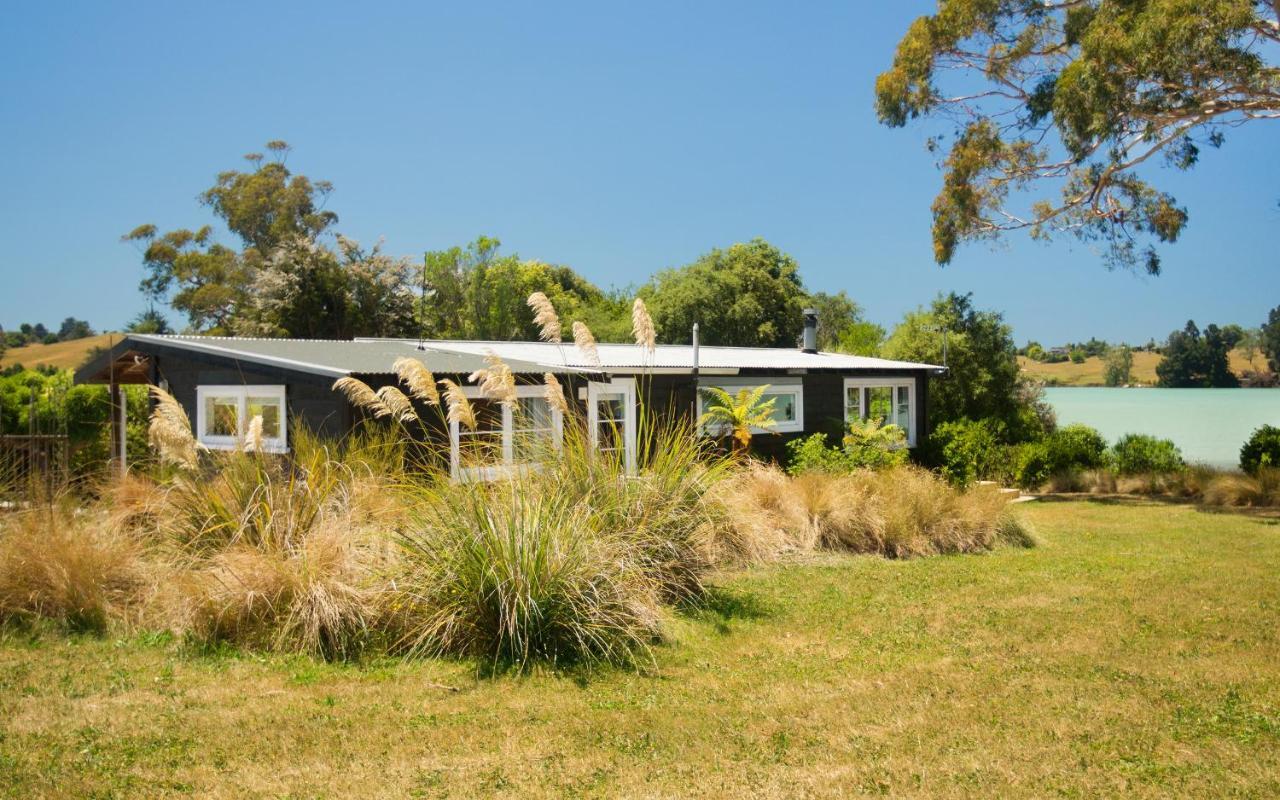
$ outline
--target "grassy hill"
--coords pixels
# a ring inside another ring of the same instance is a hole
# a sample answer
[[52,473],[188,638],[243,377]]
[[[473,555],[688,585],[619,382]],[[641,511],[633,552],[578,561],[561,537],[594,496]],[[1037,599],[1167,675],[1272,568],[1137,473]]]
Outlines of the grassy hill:
[[14,364],[19,364],[31,368],[41,365],[49,365],[57,368],[74,369],[82,364],[96,348],[106,348],[111,340],[119,340],[121,333],[99,335],[76,340],[51,344],[30,344],[23,347],[7,349],[0,357],[0,368],[6,368]]
[[[1069,361],[1052,364],[1044,364],[1019,356],[1018,360],[1022,371],[1034,378],[1054,385],[1069,386],[1104,386],[1105,366],[1101,358],[1091,357],[1078,365]],[[1132,373],[1132,379],[1135,384],[1153,385],[1157,382],[1156,367],[1164,358],[1160,354],[1147,352],[1135,352]],[[1265,358],[1259,355],[1252,366],[1242,352],[1237,349],[1230,353],[1230,368],[1238,375],[1246,371],[1265,368]]]

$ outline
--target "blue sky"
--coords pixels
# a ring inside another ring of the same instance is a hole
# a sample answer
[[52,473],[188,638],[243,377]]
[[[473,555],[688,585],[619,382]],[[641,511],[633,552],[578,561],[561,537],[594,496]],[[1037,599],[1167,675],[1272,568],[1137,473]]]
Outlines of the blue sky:
[[1157,176],[1192,212],[1183,241],[1164,251],[1165,275],[1155,279],[1108,271],[1088,248],[1066,240],[1046,247],[1018,236],[997,247],[970,245],[944,270],[930,260],[929,207],[939,182],[920,127],[892,131],[875,123],[871,88],[908,23],[933,4],[906,0],[892,4],[839,3],[453,4],[204,3],[177,11],[177,4],[31,3],[9,7],[0,37],[0,325],[83,317],[99,328],[118,327],[142,308],[139,253],[118,237],[144,221],[166,229],[211,221],[194,199],[221,170],[241,167],[240,156],[277,137],[294,145],[289,166],[337,186],[330,202],[345,235],[414,257],[489,233],[523,256],[568,264],[602,285],[639,283],[657,269],[686,263],[713,247],[762,236],[796,257],[810,289],[849,291],[876,321],[889,325],[940,291],[972,291],[979,306],[1003,310],[1019,338],[1054,343],[1097,336],[1138,342],[1161,337],[1187,320],[1259,324],[1280,300],[1276,239],[1280,177],[1275,124],[1231,132],[1223,150],[1206,152],[1196,172]]

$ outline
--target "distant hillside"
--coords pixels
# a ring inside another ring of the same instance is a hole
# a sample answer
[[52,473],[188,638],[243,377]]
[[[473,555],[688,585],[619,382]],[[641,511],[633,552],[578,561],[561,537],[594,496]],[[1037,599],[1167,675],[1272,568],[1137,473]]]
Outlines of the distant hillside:
[[[1105,365],[1101,358],[1091,357],[1078,365],[1069,361],[1051,364],[1041,363],[1019,356],[1018,361],[1023,372],[1035,379],[1062,386],[1104,386]],[[1164,359],[1160,354],[1148,352],[1135,352],[1132,373],[1132,384],[1155,385],[1157,381],[1156,366]],[[1230,368],[1238,375],[1246,371],[1265,368],[1265,357],[1258,355],[1252,367],[1241,351],[1237,349],[1230,353]]]
[[113,338],[118,341],[122,334],[116,333],[99,335],[70,341],[51,344],[31,344],[18,348],[9,348],[0,357],[0,368],[8,367],[13,364],[21,364],[26,367],[33,368],[40,365],[49,365],[57,368],[74,369],[81,365],[95,348],[106,348]]

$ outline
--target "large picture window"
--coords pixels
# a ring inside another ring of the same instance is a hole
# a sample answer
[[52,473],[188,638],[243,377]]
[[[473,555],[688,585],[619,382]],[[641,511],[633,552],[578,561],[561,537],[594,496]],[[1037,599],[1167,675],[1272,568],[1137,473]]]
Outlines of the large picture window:
[[197,387],[197,440],[209,449],[232,450],[242,447],[251,421],[256,417],[262,418],[263,451],[281,453],[287,452],[287,421],[286,388],[280,385],[264,386],[221,386],[206,385]]
[[477,424],[473,430],[454,422],[450,424],[451,452],[451,471],[454,478],[464,480],[492,480],[535,465],[547,457],[549,448],[559,448],[562,440],[563,416],[544,398],[545,386],[517,386],[517,402],[512,406],[507,406],[487,397],[476,387],[463,387],[473,406]]
[[916,429],[914,396],[915,380],[911,378],[878,378],[874,379],[846,378],[845,383],[845,414],[847,420],[864,419],[874,419],[883,424],[894,424],[904,429],[909,447],[916,447]]
[[[804,432],[804,404],[803,385],[798,378],[783,378],[776,381],[748,380],[733,380],[703,381],[700,388],[714,387],[719,388],[733,396],[743,389],[753,390],[767,384],[767,388],[760,398],[762,403],[774,400],[773,417],[775,426],[767,430],[755,430],[754,433],[771,433]],[[699,392],[698,401],[698,415],[700,419],[710,402],[703,392]],[[720,435],[721,431],[707,430],[710,435]]]

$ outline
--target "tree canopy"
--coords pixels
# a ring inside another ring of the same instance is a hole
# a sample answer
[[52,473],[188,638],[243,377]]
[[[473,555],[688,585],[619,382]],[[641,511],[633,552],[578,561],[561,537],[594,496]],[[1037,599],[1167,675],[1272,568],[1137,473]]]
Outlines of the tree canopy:
[[1164,349],[1164,358],[1156,367],[1160,387],[1176,388],[1199,387],[1206,388],[1239,386],[1239,381],[1229,368],[1229,352],[1238,343],[1238,333],[1211,324],[1202,333],[1193,321],[1188,321],[1183,330],[1171,332]]
[[1272,372],[1280,373],[1280,305],[1269,312],[1267,321],[1259,330],[1260,347],[1267,357],[1268,365]]
[[849,353],[856,355],[875,356],[886,337],[884,328],[865,319],[862,307],[842,290],[834,294],[819,291],[809,297],[807,304],[818,312],[818,335],[817,342],[819,350]]
[[[1065,232],[1104,245],[1108,263],[1159,273],[1160,259],[1154,243],[1176,241],[1189,217],[1173,196],[1154,187],[1140,173],[1140,166],[1156,158],[1183,171],[1195,165],[1202,146],[1221,146],[1226,129],[1254,120],[1280,118],[1280,71],[1275,60],[1280,37],[1276,1],[1254,0],[939,0],[938,13],[915,20],[899,43],[891,68],[876,79],[876,109],[881,122],[897,128],[918,117],[934,117],[956,125],[950,148],[943,158],[943,186],[933,205],[933,250],[938,264],[950,263],[959,244],[1025,228],[1038,238]],[[1023,208],[1015,202],[1013,193],[1057,186],[1057,190]]]
[[735,244],[724,250],[715,249],[685,267],[660,271],[641,291],[656,327],[659,342],[687,344],[690,340],[693,323],[700,323],[700,342],[708,345],[777,347],[794,346],[802,328],[802,314],[807,298],[795,260],[761,238]]
[[245,156],[252,168],[222,172],[213,186],[201,194],[200,199],[238,240],[239,247],[219,243],[212,225],[160,233],[154,225],[141,225],[122,238],[143,245],[143,262],[147,272],[140,287],[152,302],[168,300],[175,309],[185,314],[192,330],[213,333],[347,339],[355,335],[413,335],[414,329],[413,269],[407,260],[388,257],[377,248],[363,249],[354,241],[335,234],[332,245],[327,238],[339,217],[323,207],[333,186],[292,173],[285,164],[290,147],[282,141],[268,142],[269,159],[255,152]]
[[1052,425],[1051,412],[1040,402],[1038,389],[1022,376],[1016,359],[1017,349],[1010,329],[999,312],[975,310],[971,296],[952,293],[933,300],[931,306],[908,313],[881,349],[885,357],[940,365],[944,363],[944,330],[946,334],[945,362],[949,369],[947,376],[930,382],[927,402],[930,427],[961,419],[990,421],[1005,441],[1016,443],[1036,438]]

